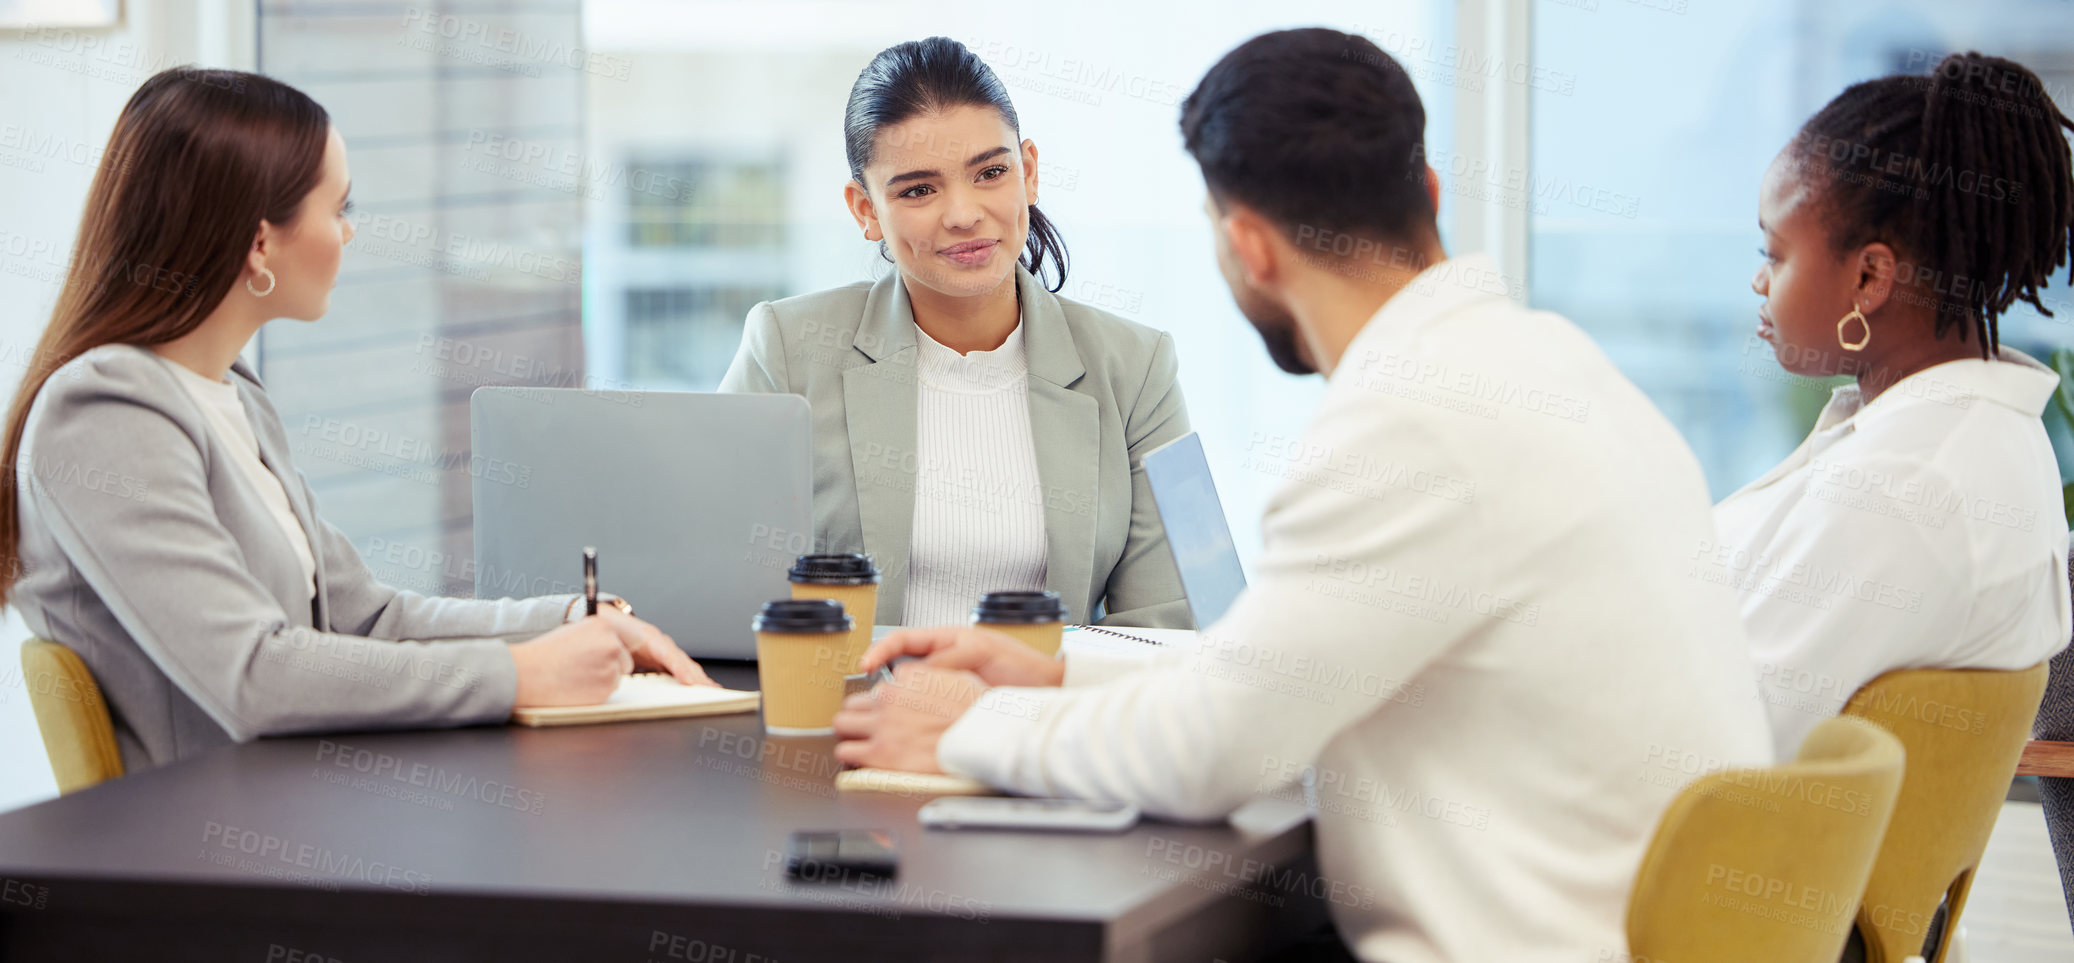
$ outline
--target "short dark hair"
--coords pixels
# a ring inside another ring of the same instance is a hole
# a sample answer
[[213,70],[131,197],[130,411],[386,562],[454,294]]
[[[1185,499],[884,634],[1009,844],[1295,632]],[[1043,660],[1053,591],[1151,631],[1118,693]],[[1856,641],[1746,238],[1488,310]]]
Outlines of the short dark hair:
[[[860,185],[864,183],[863,169],[871,163],[878,129],[903,122],[917,115],[966,105],[992,108],[1020,136],[1018,117],[1006,90],[994,71],[965,45],[950,38],[939,36],[895,45],[879,52],[855,80],[845,111],[844,128],[846,154],[852,176]],[[1033,204],[1028,207],[1029,230],[1022,262],[1028,271],[1041,278],[1050,260],[1056,276],[1047,289],[1056,292],[1063,287],[1068,265],[1067,250],[1056,226]]]
[[1268,217],[1293,237],[1300,226],[1382,240],[1424,240],[1437,235],[1434,205],[1425,187],[1424,107],[1403,67],[1364,37],[1321,28],[1274,31],[1246,41],[1216,63],[1182,104],[1180,124],[1185,146],[1199,164],[1208,190],[1221,202],[1237,201]]
[[1935,337],[1956,329],[1962,342],[1975,332],[1984,358],[1998,348],[1997,317],[2019,299],[2047,314],[2038,293],[2074,248],[2074,166],[2063,130],[2074,126],[2057,108],[2034,73],[2012,61],[1971,52],[1946,56],[1928,76],[1895,75],[1852,85],[1809,119],[1791,143],[1787,157],[1811,188],[1834,250],[1843,253],[1877,240],[1888,244],[1936,284]]

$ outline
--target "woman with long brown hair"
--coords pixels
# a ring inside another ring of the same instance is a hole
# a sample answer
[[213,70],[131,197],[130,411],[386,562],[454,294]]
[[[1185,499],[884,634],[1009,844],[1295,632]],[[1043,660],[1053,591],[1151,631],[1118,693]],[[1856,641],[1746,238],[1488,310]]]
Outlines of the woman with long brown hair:
[[665,669],[689,684],[709,681],[666,635],[618,607],[577,619],[572,597],[484,600],[428,598],[377,582],[344,534],[320,519],[312,492],[290,463],[287,437],[260,381],[238,355],[261,326],[278,317],[313,322],[325,314],[351,228],[345,144],[321,106],[295,88],[253,73],[175,68],[150,77],[124,106],[90,190],[68,277],[9,413],[4,453],[16,470],[0,482],[0,601],[16,606],[33,632],[78,653],[104,691],[127,769],[163,764],[213,745],[283,732],[501,722],[515,706],[598,703],[633,666]]

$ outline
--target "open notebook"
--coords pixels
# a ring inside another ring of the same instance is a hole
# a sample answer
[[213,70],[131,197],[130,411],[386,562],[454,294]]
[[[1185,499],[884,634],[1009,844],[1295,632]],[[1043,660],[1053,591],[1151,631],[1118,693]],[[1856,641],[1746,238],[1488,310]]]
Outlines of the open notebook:
[[514,709],[511,720],[516,724],[537,727],[648,720],[752,712],[759,707],[759,693],[706,686],[686,686],[664,673],[640,673],[624,677],[610,697],[603,703],[581,706],[535,707]]
[[1124,626],[1101,626],[1076,624],[1067,626],[1068,633],[1066,638],[1081,642],[1102,644],[1115,640],[1127,640],[1131,642],[1192,650],[1200,644],[1200,636],[1196,630]]

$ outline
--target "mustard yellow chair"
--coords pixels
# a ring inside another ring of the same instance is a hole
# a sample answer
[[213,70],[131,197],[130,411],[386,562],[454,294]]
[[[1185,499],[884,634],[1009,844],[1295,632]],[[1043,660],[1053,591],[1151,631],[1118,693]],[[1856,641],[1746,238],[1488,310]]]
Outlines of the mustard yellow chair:
[[60,645],[32,637],[21,646],[23,678],[60,794],[68,794],[123,775],[124,768],[114,735],[110,714],[90,671],[74,652]]
[[1860,720],[1839,717],[1826,720],[1811,731],[1794,763],[1766,769],[1728,770],[1705,775],[1684,788],[1661,819],[1637,875],[1627,908],[1628,957],[1624,959],[1691,963],[1837,963],[1902,781],[1905,751],[1893,735]]
[[[1866,963],[1900,963],[1920,953],[1933,963],[1942,963],[1965,906],[1978,864],[2005,800],[2046,686],[2048,667],[2044,663],[2025,670],[1919,669],[1888,672],[1861,687],[1844,709],[1845,714],[1873,721],[1897,736],[1907,751],[1907,769],[1891,825],[1867,885],[1857,924],[1866,945]],[[1939,903],[1947,905],[1941,945],[1925,947]]]

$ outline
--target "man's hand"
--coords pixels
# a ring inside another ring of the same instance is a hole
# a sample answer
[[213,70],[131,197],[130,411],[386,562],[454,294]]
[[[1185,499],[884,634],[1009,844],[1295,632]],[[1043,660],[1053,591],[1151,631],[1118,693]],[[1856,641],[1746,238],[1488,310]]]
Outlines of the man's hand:
[[958,670],[973,673],[988,686],[1055,687],[1063,684],[1064,666],[1061,661],[1042,654],[1010,636],[993,630],[973,627],[946,627],[929,629],[909,629],[893,632],[871,646],[861,660],[862,672],[871,673],[900,656],[922,657],[931,668]]
[[926,664],[908,663],[896,668],[893,682],[876,685],[871,691],[850,696],[833,722],[839,741],[834,753],[838,761],[850,765],[929,773],[941,773],[936,751],[944,732],[978,700],[988,687],[972,672],[936,668]]

